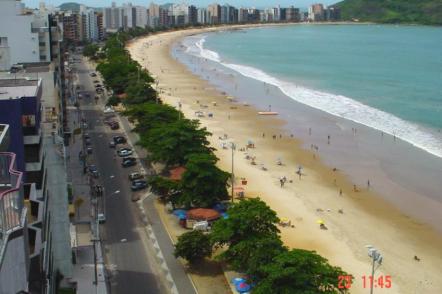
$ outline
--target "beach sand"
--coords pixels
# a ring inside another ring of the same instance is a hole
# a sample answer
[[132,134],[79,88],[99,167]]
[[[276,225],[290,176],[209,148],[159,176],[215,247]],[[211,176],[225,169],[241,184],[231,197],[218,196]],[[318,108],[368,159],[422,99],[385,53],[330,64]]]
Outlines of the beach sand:
[[[409,217],[364,187],[358,187],[358,192],[353,192],[353,183],[338,171],[334,171],[321,162],[320,156],[302,148],[302,143],[281,130],[285,123],[276,117],[258,116],[257,109],[232,102],[207,82],[195,76],[183,65],[170,56],[171,45],[184,36],[201,32],[201,30],[187,30],[154,35],[138,39],[127,46],[134,59],[144,66],[158,79],[163,101],[175,107],[181,102],[182,110],[187,118],[196,119],[195,111],[203,111],[206,116],[198,119],[214,135],[210,137],[211,145],[218,149],[215,154],[220,158],[219,166],[226,171],[231,171],[231,149],[221,149],[221,143],[227,141],[218,139],[225,134],[238,145],[234,154],[234,172],[237,183],[243,178],[247,178],[246,197],[259,197],[282,217],[290,219],[295,228],[281,227],[281,236],[287,246],[317,251],[334,265],[340,266],[355,277],[350,293],[362,293],[368,291],[368,285],[362,285],[363,277],[371,275],[371,264],[365,245],[371,244],[380,250],[384,258],[384,263],[376,272],[376,276],[392,276],[392,289],[376,288],[376,293],[442,293],[442,237],[429,227]],[[243,152],[238,149],[245,147],[249,139],[253,140],[256,148]],[[289,181],[281,189],[279,181],[280,176],[286,176]],[[303,166],[303,174],[300,180],[295,172],[299,164]],[[256,166],[246,159],[246,153],[256,157]],[[317,220],[324,221],[329,230],[320,230]],[[283,165],[275,164],[278,157],[283,158]],[[261,163],[266,167],[267,171],[261,170]],[[208,112],[213,113],[213,118],[207,117]],[[416,254],[421,261],[413,260]],[[278,139],[271,138],[274,133]]]

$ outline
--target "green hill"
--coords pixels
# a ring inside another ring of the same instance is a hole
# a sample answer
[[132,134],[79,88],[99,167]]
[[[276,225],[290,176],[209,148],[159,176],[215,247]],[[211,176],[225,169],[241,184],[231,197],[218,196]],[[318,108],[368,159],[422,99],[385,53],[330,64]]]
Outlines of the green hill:
[[383,23],[411,23],[433,25],[442,25],[442,0],[345,0],[334,5],[341,8],[341,15],[343,20],[359,19],[361,21],[367,21]]
[[79,11],[80,4],[73,2],[67,2],[69,3],[64,3],[59,6],[60,10],[65,11]]

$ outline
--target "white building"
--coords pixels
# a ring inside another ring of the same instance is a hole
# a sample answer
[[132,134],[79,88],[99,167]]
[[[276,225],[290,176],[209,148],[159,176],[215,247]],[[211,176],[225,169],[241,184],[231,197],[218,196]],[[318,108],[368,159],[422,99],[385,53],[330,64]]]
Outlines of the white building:
[[135,12],[136,18],[135,25],[138,27],[145,28],[148,24],[148,19],[147,8],[142,6],[136,6],[135,8]]
[[107,30],[117,30],[123,27],[123,12],[122,8],[116,6],[115,2],[113,2],[111,7],[106,8],[103,10],[104,28]]
[[205,8],[198,8],[197,11],[197,22],[200,24],[207,24],[208,22],[207,9]]
[[151,3],[149,7],[149,15],[148,19],[149,21],[149,26],[153,28],[159,26],[160,13],[160,9],[159,5],[152,3]]
[[90,9],[89,9],[85,11],[84,10],[83,14],[85,18],[85,36],[87,40],[94,41],[98,41],[99,39],[99,32],[97,15],[94,10]]
[[[39,35],[39,30],[33,27],[33,22],[36,21],[34,14],[24,14],[24,4],[19,1],[13,0],[0,0],[0,70],[7,70],[13,65],[19,63],[31,63],[50,60],[50,54],[44,53],[46,45],[48,44],[44,33]],[[40,44],[42,48],[40,51]]]

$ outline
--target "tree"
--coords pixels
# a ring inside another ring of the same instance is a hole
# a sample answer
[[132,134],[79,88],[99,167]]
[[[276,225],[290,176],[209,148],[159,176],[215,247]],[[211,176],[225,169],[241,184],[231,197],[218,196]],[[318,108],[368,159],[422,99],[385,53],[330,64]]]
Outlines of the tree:
[[179,118],[179,111],[172,107],[167,105],[152,103],[154,102],[149,102],[141,104],[130,106],[124,114],[128,116],[130,120],[137,122],[135,129],[136,132],[143,133],[148,131],[154,127],[163,124],[171,123],[177,121]]
[[107,102],[106,105],[107,106],[117,106],[121,101],[121,100],[118,96],[112,95],[114,96],[109,97]]
[[168,124],[162,124],[157,126],[145,133],[141,134],[139,144],[148,149],[151,154],[151,160],[164,163],[169,166],[174,165],[181,165],[187,163],[187,155],[195,153],[211,153],[213,148],[209,147],[209,143],[205,136],[212,135],[204,128],[199,128],[199,122],[195,120],[182,119]]
[[160,176],[153,176],[148,179],[148,183],[151,188],[152,192],[160,196],[162,200],[166,202],[171,201],[174,206],[177,202],[177,198],[181,193],[180,187],[181,187],[180,183]]
[[220,246],[225,245],[233,246],[243,241],[254,239],[258,239],[278,236],[279,230],[277,226],[279,219],[274,211],[262,201],[258,198],[240,200],[240,203],[235,203],[232,207],[228,209],[228,218],[219,220],[214,224],[211,235],[212,241]]
[[127,95],[127,97],[124,101],[125,105],[136,104],[141,104],[150,101],[156,101],[157,97],[157,94],[155,90],[147,83],[143,81],[137,81],[139,82],[135,82],[129,83],[129,84],[125,91]]
[[174,253],[175,257],[181,257],[187,260],[189,263],[194,264],[202,260],[206,257],[210,257],[212,253],[212,248],[209,237],[202,232],[197,230],[187,232],[178,237],[178,241],[175,247]]
[[223,171],[216,167],[217,158],[211,153],[196,153],[188,156],[188,161],[186,165],[186,170],[183,174],[181,182],[181,195],[177,200],[179,204],[182,204],[188,207],[194,206],[199,207],[210,207],[219,201],[228,199],[227,182],[230,176],[229,173]]
[[271,263],[274,258],[287,250],[278,236],[270,235],[271,236],[257,237],[252,237],[241,241],[235,244],[230,245],[228,249],[219,255],[217,258],[227,262],[235,271],[244,272],[257,280],[261,277],[259,268],[263,265]]
[[263,278],[257,282],[253,292],[258,294],[277,293],[285,294],[294,293],[303,293],[307,294],[314,293],[345,293],[347,289],[338,289],[339,276],[344,276],[349,275],[340,268],[329,265],[327,260],[314,252],[300,249],[294,249],[277,255],[271,263],[262,265],[260,268]]
[[98,45],[94,44],[89,44],[85,46],[83,50],[83,55],[87,57],[92,58],[95,56],[99,49]]

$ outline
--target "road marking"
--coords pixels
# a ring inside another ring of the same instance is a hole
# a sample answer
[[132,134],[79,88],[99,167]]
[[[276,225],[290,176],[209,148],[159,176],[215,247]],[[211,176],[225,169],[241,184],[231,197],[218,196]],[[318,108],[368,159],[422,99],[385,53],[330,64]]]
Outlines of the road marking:
[[116,176],[112,175],[111,174],[110,178],[114,178]]
[[128,241],[127,240],[127,239],[124,238],[119,241],[123,243]]
[[116,194],[120,193],[120,190],[117,190],[113,193]]

